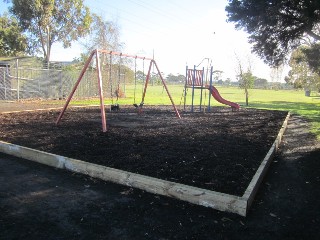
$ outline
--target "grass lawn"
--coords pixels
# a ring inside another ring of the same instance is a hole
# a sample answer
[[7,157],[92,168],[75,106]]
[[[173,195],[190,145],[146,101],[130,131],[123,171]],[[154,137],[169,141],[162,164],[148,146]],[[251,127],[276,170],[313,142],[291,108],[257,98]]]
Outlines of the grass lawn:
[[[251,89],[249,93],[249,106],[247,107],[253,108],[290,111],[292,113],[298,114],[306,117],[311,121],[312,125],[311,131],[316,134],[319,139],[320,137],[320,95],[313,92],[312,97],[306,97],[303,90],[273,90]],[[146,105],[169,105],[170,101],[166,92],[162,86],[153,86],[149,85],[146,93],[145,102]],[[134,85],[127,85],[125,90],[126,98],[122,98],[117,101],[114,97],[113,102],[122,105],[131,105],[134,103],[140,103],[141,101],[143,86],[141,85],[136,86],[136,91],[134,91]],[[222,97],[230,101],[237,102],[244,108],[245,107],[245,99],[244,90],[234,87],[224,87],[216,86]],[[168,87],[171,95],[176,105],[179,109],[183,108],[183,85],[169,85]],[[72,105],[100,104],[98,99],[91,99],[89,100],[71,100]],[[195,90],[195,104],[199,106],[200,98],[200,94],[201,90]],[[203,90],[203,99],[207,104],[209,96],[209,91]],[[191,94],[192,90],[188,88],[187,104],[191,104]],[[211,99],[211,106],[223,106],[212,98]],[[112,104],[112,100],[110,99],[105,99],[105,104]]]
[[[312,125],[311,131],[315,134],[320,138],[320,95],[315,93],[312,94],[311,97],[306,97],[303,90],[273,90],[251,89],[249,93],[249,107],[254,108],[276,110],[282,110],[289,111],[292,113],[301,115],[307,117],[311,121]],[[243,107],[245,107],[245,99],[244,90],[237,88],[233,88],[217,87],[220,92],[221,96],[231,101],[234,101],[238,103]]]

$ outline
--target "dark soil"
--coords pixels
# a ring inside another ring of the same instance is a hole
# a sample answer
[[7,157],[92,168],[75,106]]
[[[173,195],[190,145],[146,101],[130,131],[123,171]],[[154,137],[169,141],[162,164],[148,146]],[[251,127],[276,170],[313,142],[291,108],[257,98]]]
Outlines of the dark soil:
[[232,112],[230,108],[214,108],[211,113],[181,113],[182,119],[178,119],[172,111],[171,107],[154,108],[146,107],[143,114],[139,115],[131,108],[123,108],[118,112],[107,112],[108,131],[104,134],[101,130],[101,120],[99,108],[75,108],[67,110],[61,122],[57,127],[54,123],[60,111],[48,111],[5,114],[0,115],[1,129],[0,127],[1,140],[36,149],[128,171],[211,190],[241,196],[244,192],[256,171],[275,139],[287,114],[286,112],[248,109]]

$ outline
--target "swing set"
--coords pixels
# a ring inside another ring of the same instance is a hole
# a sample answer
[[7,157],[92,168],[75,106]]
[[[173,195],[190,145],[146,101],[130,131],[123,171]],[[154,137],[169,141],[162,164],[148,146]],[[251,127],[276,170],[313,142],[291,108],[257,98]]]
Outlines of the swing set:
[[[94,58],[95,56],[96,71],[97,75],[100,104],[101,117],[102,127],[102,131],[105,132],[107,131],[106,116],[105,110],[104,97],[102,75],[102,70],[100,60],[100,55],[104,56],[109,55],[110,63],[109,68],[109,79],[111,92],[112,106],[113,104],[113,100],[112,77],[112,73],[111,69],[112,65],[112,56],[120,56],[118,75],[118,82],[116,91],[117,99],[118,101],[120,88],[121,68],[121,62],[123,57],[135,59],[135,65],[134,80],[135,84],[134,95],[134,105],[138,110],[139,115],[142,111],[142,108],[144,104],[145,97],[148,85],[151,75],[151,69],[153,65],[155,67],[170,100],[176,115],[179,118],[181,118],[179,113],[173,101],[172,97],[169,92],[168,88],[164,80],[157,64],[155,60],[151,58],[148,58],[135,55],[123,54],[123,53],[97,49],[92,51],[83,68],[74,86],[65,103],[63,108],[60,113],[56,121],[56,124],[59,124],[70,102],[80,83],[90,64],[90,63],[94,62]],[[148,72],[146,76],[142,97],[140,104],[136,104],[136,94],[135,96],[137,81],[137,59],[143,59],[143,69],[144,67],[144,61],[146,60],[150,61]]]

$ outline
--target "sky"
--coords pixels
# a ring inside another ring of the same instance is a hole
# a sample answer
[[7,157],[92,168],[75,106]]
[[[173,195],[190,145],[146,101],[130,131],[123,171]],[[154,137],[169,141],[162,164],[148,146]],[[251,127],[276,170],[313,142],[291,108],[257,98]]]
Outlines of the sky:
[[[250,60],[254,75],[272,81],[270,68],[260,59],[255,55],[251,53],[251,47],[248,41],[248,36],[243,30],[235,30],[234,23],[227,23],[225,8],[228,2],[227,0],[133,0],[84,0],[85,4],[89,7],[91,11],[99,15],[103,16],[104,20],[116,22],[120,29],[120,41],[124,43],[123,53],[148,57],[154,57],[161,71],[167,74],[171,73],[175,75],[180,74],[185,75],[186,66],[192,68],[206,58],[212,59],[213,69],[223,71],[223,79],[229,78],[234,81],[236,80],[237,68],[237,64],[236,55],[240,60],[242,65],[246,68]],[[51,61],[70,61],[79,56],[82,51],[80,44],[73,43],[71,49],[63,49],[59,43],[52,46]],[[7,5],[0,0],[0,13],[7,9]],[[200,67],[206,67],[208,62],[206,59]]]

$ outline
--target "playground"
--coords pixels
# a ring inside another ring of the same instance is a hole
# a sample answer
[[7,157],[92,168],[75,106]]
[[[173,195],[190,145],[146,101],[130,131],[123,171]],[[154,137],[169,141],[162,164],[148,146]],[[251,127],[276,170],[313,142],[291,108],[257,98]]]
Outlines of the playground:
[[[213,239],[238,239],[241,233],[241,239],[317,239],[319,235],[319,177],[317,169],[319,169],[319,145],[314,137],[309,132],[309,123],[304,119],[295,115],[290,118],[287,130],[284,135],[284,142],[281,146],[255,199],[249,215],[245,218],[235,214],[227,213],[165,197],[148,193],[142,190],[102,181],[84,175],[67,172],[3,154],[0,154],[1,211],[0,220],[1,239],[88,239]],[[94,121],[78,126],[79,121],[73,118],[65,121],[58,127],[67,130],[70,124],[79,131],[67,131],[64,139],[49,134],[57,127],[48,122],[55,118],[58,113],[24,114],[2,115],[1,135],[8,140],[18,142],[44,150],[52,151],[53,146],[49,144],[60,145],[61,151],[67,152],[81,143],[85,147],[84,140],[89,137],[81,133],[84,126],[89,132],[90,138],[107,138],[101,131],[99,122]],[[224,147],[227,153],[219,164],[224,164],[230,156],[239,156],[239,150],[228,152],[230,146],[227,142]],[[222,148],[214,147],[221,144],[217,142],[202,152],[219,154]],[[222,109],[217,114],[227,113],[235,123],[235,113]],[[122,128],[111,124],[107,134]],[[264,142],[252,138],[250,139],[264,148]],[[24,109],[35,109],[37,105],[29,103]],[[106,150],[99,145],[95,149],[97,155],[101,154],[97,150]],[[121,140],[135,144],[130,137]],[[19,110],[19,106],[13,103],[11,109]],[[181,151],[181,157],[190,155],[185,151]],[[242,169],[239,164],[237,171],[239,178]],[[228,172],[224,171],[222,179],[226,180]],[[171,111],[172,120],[177,119]],[[255,112],[251,112],[251,116],[257,116]],[[96,108],[95,119],[99,112]],[[253,152],[249,155],[258,157]],[[14,131],[19,125],[19,131]],[[175,148],[175,143],[169,145]],[[121,138],[117,138],[118,144]]]
[[182,119],[177,118],[170,107],[158,107],[147,106],[142,115],[138,115],[133,107],[123,108],[118,112],[108,112],[108,130],[107,134],[100,131],[101,120],[99,108],[72,108],[67,111],[63,121],[57,126],[52,124],[60,111],[25,112],[0,115],[2,125],[1,130],[2,140],[19,145],[110,167],[179,183],[229,194],[241,196],[244,192],[264,157],[273,143],[286,116],[286,112],[247,109],[240,112],[233,112],[227,108],[215,108],[211,114],[193,113],[187,113],[181,114]]
[[[205,69],[186,69],[186,81],[181,99],[184,103],[182,109],[177,108],[156,62],[151,58],[147,74],[143,73],[141,96],[137,97],[134,90],[134,105],[118,105],[121,89],[121,65],[124,57],[133,57],[135,69],[139,57],[109,52],[99,52],[108,56],[104,72],[100,65],[99,54],[96,50],[89,58],[71,92],[67,97],[63,107],[55,109],[6,113],[5,109],[0,116],[2,141],[94,164],[101,168],[106,167],[132,173],[141,175],[166,181],[171,185],[175,183],[186,185],[194,188],[217,192],[241,198],[247,191],[248,187],[276,139],[287,115],[287,111],[277,111],[240,108],[240,104],[225,99],[214,86],[211,79],[213,70],[207,67],[209,74],[205,74]],[[133,239],[152,234],[152,239],[170,239],[185,236],[208,239],[212,236],[212,224],[217,224],[222,232],[227,225],[235,231],[228,236],[236,236],[236,229],[246,230],[246,220],[228,214],[205,208],[195,207],[185,202],[176,202],[157,195],[146,195],[147,200],[143,204],[151,205],[152,212],[159,217],[154,226],[145,233],[140,229],[135,231],[125,230],[111,233],[110,237]],[[83,85],[88,85],[87,81],[83,79],[95,58],[96,76],[92,85],[98,90],[92,94],[99,99],[99,106],[85,107],[73,107],[69,106],[74,94],[83,89]],[[152,76],[151,72],[152,66],[156,69],[159,79],[172,106],[152,106],[147,103],[148,85],[151,81]],[[166,218],[155,213],[164,198],[164,206],[172,205],[170,212],[176,207],[177,219],[172,220],[190,234],[176,234],[174,225],[166,227],[159,220]],[[115,191],[134,200],[136,194],[140,198],[147,193],[136,189],[117,186]],[[270,224],[275,220],[280,223],[283,218],[291,219],[292,214],[285,210],[279,211],[287,216],[279,216],[275,207],[268,213],[264,213],[264,217],[271,217]],[[60,221],[73,225],[73,221],[82,223],[90,215],[81,216],[79,209],[75,209],[75,218]],[[84,185],[85,190],[91,191],[91,187],[100,181],[89,176],[75,175],[89,183]],[[250,211],[251,215],[261,214],[261,210],[255,213],[258,204],[264,204],[260,192]],[[93,208],[103,212],[108,208],[111,212],[112,207],[95,203],[87,199]],[[104,88],[107,84],[111,104],[105,104]],[[315,230],[319,219],[312,215],[310,225]],[[117,218],[126,215],[128,209],[123,209],[113,216]],[[6,221],[12,217],[5,207],[5,214],[1,222]],[[118,57],[117,71],[112,70],[114,57]],[[215,100],[226,107],[214,107],[209,103]],[[210,216],[214,222],[200,223],[202,219]],[[71,229],[70,233],[73,238],[80,232],[90,233],[80,229],[77,234]],[[206,229],[211,235],[200,235],[200,229]],[[121,199],[129,209],[131,199]],[[134,72],[134,83],[136,91],[137,73],[136,68]],[[274,206],[270,196],[267,196],[268,206]],[[267,182],[262,191],[268,191],[270,184]],[[312,184],[320,180],[313,174]],[[21,105],[15,109],[12,103],[10,110],[21,110]],[[281,158],[281,154],[276,156],[275,165]],[[192,197],[197,198],[205,193],[197,193]],[[35,101],[31,109],[39,109]],[[91,198],[91,194],[81,194],[85,198]],[[102,76],[109,76],[109,80],[104,82]],[[118,76],[112,83],[113,72]],[[310,154],[312,160],[318,153]],[[306,141],[313,141],[308,134]],[[4,199],[5,206],[11,206]],[[309,184],[311,180],[305,180],[305,184]],[[144,221],[154,220],[144,217]],[[102,231],[97,223],[97,231]],[[22,168],[29,167],[27,162]],[[18,149],[13,145],[9,149]],[[59,157],[59,163],[65,161]],[[193,229],[194,222],[199,222]],[[292,117],[298,121],[303,119]],[[13,158],[17,163],[21,160]],[[232,224],[237,220],[237,226]],[[117,231],[113,226],[111,231]],[[131,182],[128,186],[136,185]],[[295,145],[299,142],[295,139]],[[103,183],[109,186],[113,184]],[[171,233],[164,229],[170,229]]]

